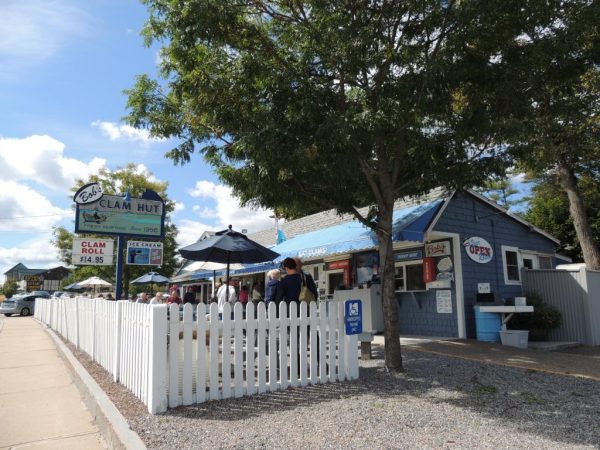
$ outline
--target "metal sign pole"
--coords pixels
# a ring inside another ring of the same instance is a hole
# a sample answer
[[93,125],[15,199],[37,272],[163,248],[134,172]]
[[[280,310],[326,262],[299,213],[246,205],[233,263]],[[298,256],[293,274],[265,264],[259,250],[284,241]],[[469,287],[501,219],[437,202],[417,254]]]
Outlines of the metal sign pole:
[[116,280],[115,299],[120,301],[122,293],[122,280],[123,258],[123,250],[125,246],[125,237],[121,235],[118,235],[117,240],[117,252],[116,275]]

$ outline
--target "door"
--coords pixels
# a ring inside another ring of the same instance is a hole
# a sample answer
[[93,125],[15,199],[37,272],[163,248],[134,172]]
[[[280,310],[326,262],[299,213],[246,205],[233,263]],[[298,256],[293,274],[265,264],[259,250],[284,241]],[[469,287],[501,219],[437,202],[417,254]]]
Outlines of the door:
[[336,289],[341,286],[345,286],[344,283],[344,275],[343,270],[335,270],[327,272],[327,292],[328,298],[332,298],[333,294]]

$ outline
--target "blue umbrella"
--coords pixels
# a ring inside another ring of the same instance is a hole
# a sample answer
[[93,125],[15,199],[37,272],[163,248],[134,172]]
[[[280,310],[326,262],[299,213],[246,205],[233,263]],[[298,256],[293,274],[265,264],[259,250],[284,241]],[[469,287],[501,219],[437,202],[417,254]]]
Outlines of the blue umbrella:
[[155,272],[149,272],[134,280],[130,282],[133,284],[165,284],[169,282],[170,279]]
[[226,229],[195,243],[178,250],[182,257],[189,260],[222,263],[227,265],[226,278],[227,286],[229,283],[229,267],[231,263],[251,264],[255,263],[271,261],[280,255],[279,254],[251,240],[244,234],[233,231],[231,225]]

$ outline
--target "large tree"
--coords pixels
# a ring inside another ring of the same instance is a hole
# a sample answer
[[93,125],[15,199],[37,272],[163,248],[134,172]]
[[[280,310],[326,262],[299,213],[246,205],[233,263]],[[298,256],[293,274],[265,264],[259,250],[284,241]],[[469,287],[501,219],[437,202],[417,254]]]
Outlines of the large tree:
[[[335,1],[303,1],[191,0],[184,3],[177,0],[145,0],[150,14],[144,32],[148,44],[160,40],[162,80],[153,80],[144,74],[128,92],[129,124],[148,128],[154,136],[177,137],[181,143],[167,155],[177,163],[187,163],[196,151],[215,167],[218,174],[244,202],[296,212],[318,207],[352,213],[378,236],[383,285],[386,365],[390,370],[402,370],[392,248],[392,214],[395,199],[419,195],[439,186],[456,187],[481,183],[492,174],[502,173],[504,169],[494,116],[507,109],[511,98],[505,96],[503,86],[511,83],[502,56],[504,51],[522,32],[521,1]],[[356,208],[371,205],[369,215],[362,216]]]
[[[174,202],[169,199],[167,193],[168,183],[156,180],[152,173],[145,169],[141,170],[137,165],[130,163],[126,167],[111,171],[106,168],[101,168],[99,172],[91,176],[86,180],[78,180],[75,186],[71,189],[73,193],[86,183],[97,182],[101,185],[103,192],[109,195],[120,195],[128,191],[132,197],[141,197],[144,191],[148,189],[155,191],[161,196],[166,205],[165,226],[165,236],[163,240],[163,263],[160,268],[152,267],[152,269],[166,276],[171,276],[179,263],[176,257],[176,241],[177,229],[170,219],[170,214],[174,209]],[[72,242],[75,234],[63,227],[58,227],[53,230],[53,245],[59,249],[62,261],[68,264],[72,264],[71,257]],[[69,281],[80,281],[92,276],[99,276],[104,279],[115,280],[115,266],[77,266],[74,271]],[[138,277],[149,271],[149,266],[138,266],[125,264],[123,271],[123,291],[126,298],[129,292],[129,281]],[[94,237],[106,238],[106,235]],[[116,262],[116,244],[114,261]],[[93,235],[80,235],[89,237]]]
[[538,20],[527,27],[512,55],[520,70],[515,76],[520,105],[515,105],[515,116],[519,118],[519,133],[512,134],[511,145],[522,167],[540,176],[555,176],[567,196],[570,214],[584,260],[590,269],[600,270],[600,250],[588,217],[584,198],[579,180],[589,175],[597,174],[600,152],[600,2],[591,0],[551,0],[546,7],[535,12]]
[[[576,262],[583,261],[582,249],[577,236],[569,210],[569,200],[566,192],[562,189],[558,176],[554,174],[545,176],[535,182],[529,201],[529,206],[525,216],[526,220],[539,227],[549,232],[560,240],[561,244],[558,252],[572,258]],[[586,212],[595,242],[600,242],[600,178],[595,178],[587,174],[579,176],[577,183],[578,189],[586,207]]]

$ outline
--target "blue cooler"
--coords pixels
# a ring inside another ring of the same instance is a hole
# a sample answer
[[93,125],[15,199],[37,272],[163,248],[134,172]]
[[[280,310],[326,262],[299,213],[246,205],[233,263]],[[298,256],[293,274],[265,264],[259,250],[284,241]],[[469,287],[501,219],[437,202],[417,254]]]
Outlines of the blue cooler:
[[501,342],[500,332],[502,325],[501,314],[496,313],[482,312],[480,310],[480,306],[474,306],[476,330],[476,336],[477,340],[481,341],[499,343]]

